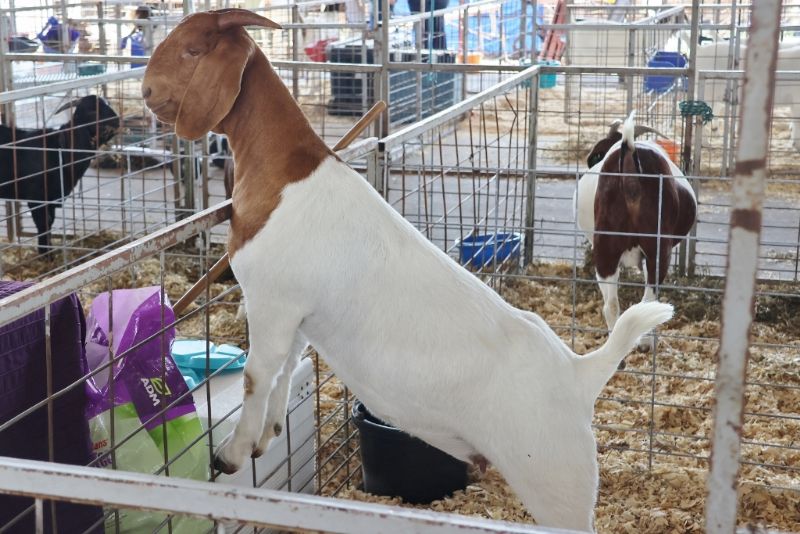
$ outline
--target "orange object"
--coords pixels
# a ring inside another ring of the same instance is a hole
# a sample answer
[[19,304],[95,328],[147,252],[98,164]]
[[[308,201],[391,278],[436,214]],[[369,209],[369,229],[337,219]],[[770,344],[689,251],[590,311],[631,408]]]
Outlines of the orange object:
[[670,158],[676,165],[679,164],[680,156],[680,146],[672,140],[668,139],[657,139],[656,143],[660,146],[666,151]]
[[475,52],[473,53],[468,53],[467,56],[467,63],[470,64],[480,64],[484,55],[480,52]]

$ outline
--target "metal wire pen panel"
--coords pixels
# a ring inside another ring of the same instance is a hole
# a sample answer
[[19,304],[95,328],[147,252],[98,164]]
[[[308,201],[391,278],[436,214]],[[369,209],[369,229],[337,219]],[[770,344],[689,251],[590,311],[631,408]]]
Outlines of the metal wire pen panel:
[[[3,340],[29,338],[38,340],[23,351],[2,354],[1,361],[11,358],[22,366],[13,368],[10,380],[20,372],[38,384],[28,391],[9,392],[0,425],[3,455],[205,480],[237,485],[306,493],[333,492],[351,482],[359,466],[350,418],[349,395],[316,356],[305,358],[292,375],[289,406],[284,428],[265,454],[235,475],[223,475],[210,468],[212,450],[232,428],[241,406],[243,349],[247,349],[246,321],[235,316],[240,293],[234,279],[213,284],[201,303],[193,305],[184,316],[176,317],[169,306],[205,271],[215,253],[208,240],[195,240],[229,218],[228,203],[201,212],[34,286],[3,282]],[[42,511],[30,501],[4,501],[1,530],[10,532],[33,525],[40,511],[56,531],[93,531],[97,528],[200,531],[213,528],[213,522],[144,513],[130,509],[73,507],[48,502]]]
[[177,140],[154,121],[141,101],[139,75],[132,73],[120,77],[104,75],[97,79],[79,80],[64,88],[21,90],[4,95],[5,107],[16,126],[4,129],[2,205],[3,235],[3,270],[13,277],[32,279],[80,261],[96,250],[104,250],[173,222],[189,210],[171,147]]
[[[666,231],[580,231],[575,214],[592,147],[633,110],[638,124],[655,128],[638,139],[657,144],[684,173],[697,199],[697,221],[688,237],[670,253],[665,280],[647,288],[636,266],[622,269],[617,287],[623,309],[649,292],[676,307],[675,318],[649,336],[654,347],[632,352],[601,394],[594,421],[601,472],[595,525],[600,532],[703,531],[723,296],[726,285],[750,282],[722,277],[727,266],[736,150],[749,136],[740,126],[743,46],[748,36],[751,5],[631,6],[570,3],[562,20],[556,2],[483,1],[437,8],[431,13],[395,12],[386,26],[374,26],[379,6],[365,2],[356,21],[327,0],[257,7],[286,28],[252,33],[320,135],[331,145],[378,97],[389,101],[390,114],[343,157],[430,241],[491,287],[511,305],[537,313],[580,355],[598,348],[609,335],[595,265],[594,234],[670,240]],[[0,475],[0,497],[22,496],[0,509],[0,533],[32,530],[78,532],[123,530],[138,520],[147,532],[260,532],[275,528],[365,532],[415,529],[536,532],[533,521],[495,469],[471,473],[467,489],[423,507],[463,514],[455,519],[416,509],[386,509],[363,501],[398,504],[400,499],[363,493],[359,434],[351,417],[355,399],[318,353],[311,350],[293,375],[287,421],[267,453],[231,477],[212,470],[213,451],[237,419],[241,401],[241,351],[248,349],[247,323],[236,313],[241,295],[233,278],[218,280],[179,318],[169,307],[223,254],[230,206],[224,204],[223,165],[231,156],[222,135],[187,144],[153,119],[140,100],[139,70],[126,67],[134,58],[97,60],[108,66],[105,73],[81,77],[38,57],[8,52],[3,75],[20,86],[0,96],[5,117],[45,138],[45,128],[65,124],[65,138],[78,130],[71,113],[54,111],[72,98],[101,95],[120,118],[119,132],[103,146],[35,149],[36,157],[87,158],[93,161],[76,184],[58,175],[56,195],[42,203],[57,206],[55,219],[44,233],[36,227],[27,198],[3,192],[0,248],[4,291],[0,316],[0,368],[29,378],[14,387],[15,401],[0,401],[0,455],[25,459],[0,459],[0,473],[34,482],[13,487]],[[800,189],[795,164],[797,68],[780,68],[770,137],[742,430],[737,524],[793,531],[800,525],[800,384],[797,371],[800,351]],[[115,4],[68,6],[103,38],[106,57],[121,53],[117,42],[132,24],[114,21]],[[133,361],[152,351],[153,368],[138,378],[147,410],[125,396]],[[784,7],[781,50],[793,48],[800,6]],[[166,32],[182,17],[184,6],[172,2],[152,22]],[[563,39],[562,55],[536,67],[533,51]],[[149,326],[138,338],[128,332],[126,317],[150,309]],[[42,17],[38,7],[11,10],[18,25]],[[70,505],[69,477],[80,479],[82,509]],[[664,174],[643,173],[622,178],[663,183]],[[0,150],[29,151],[16,137],[2,143]],[[40,280],[30,287],[6,283],[6,279]],[[34,175],[17,175],[11,183],[33,182]],[[665,205],[660,197],[654,217],[661,222]],[[204,8],[233,6],[233,2],[205,2]],[[87,412],[90,394],[103,401]],[[41,234],[51,239],[40,253]],[[135,491],[115,493],[125,483]]]
[[[542,89],[535,81],[528,87],[511,81],[452,108],[451,112],[397,132],[382,141],[384,158],[382,185],[386,199],[436,244],[495,288],[510,304],[538,313],[579,353],[590,352],[602,342],[606,332],[592,258],[584,233],[577,229],[574,213],[576,182],[586,171],[585,159],[593,143],[605,136],[612,120],[626,117],[625,98],[618,98],[616,81],[607,87],[597,84],[568,100],[561,88],[568,78],[615,76],[602,69],[566,67],[543,67],[539,75],[554,73],[559,79],[555,88]],[[623,523],[644,531],[658,532],[675,525],[701,525],[710,437],[712,397],[720,321],[719,310],[725,281],[719,277],[727,259],[727,233],[731,199],[728,179],[688,176],[698,194],[699,216],[689,258],[692,277],[676,247],[668,278],[655,289],[660,299],[675,304],[678,317],[658,332],[656,350],[631,354],[626,365],[607,386],[596,408],[595,422],[601,449],[601,492],[597,512],[598,528],[614,532]],[[760,252],[755,325],[748,376],[741,482],[745,497],[739,509],[739,522],[763,521],[757,501],[771,503],[768,524],[790,529],[796,522],[797,472],[798,390],[791,368],[798,355],[794,309],[799,302],[795,274],[798,222],[793,202],[769,194],[764,209],[764,235]],[[680,148],[684,121],[673,95],[671,105],[655,105],[644,94],[632,100],[643,124],[653,124]],[[630,271],[619,284],[626,304],[640,299],[644,288],[640,275]],[[619,69],[638,88],[657,69]],[[769,185],[789,195],[800,194],[795,181],[773,177]],[[653,500],[660,501],[663,512],[652,514]]]

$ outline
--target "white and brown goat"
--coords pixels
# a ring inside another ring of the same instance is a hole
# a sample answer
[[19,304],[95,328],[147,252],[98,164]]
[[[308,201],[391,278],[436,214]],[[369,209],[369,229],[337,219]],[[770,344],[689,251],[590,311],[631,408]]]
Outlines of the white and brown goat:
[[619,363],[642,334],[671,317],[672,307],[656,302],[636,305],[622,315],[605,345],[580,358],[535,313],[516,309],[431,243],[381,198],[365,179],[334,155],[315,133],[293,98],[243,25],[277,26],[248,11],[234,9],[194,14],[185,18],[153,52],[142,84],[147,106],[184,138],[195,139],[210,131],[227,134],[235,162],[232,214],[228,246],[232,267],[244,293],[251,343],[244,374],[244,399],[239,423],[216,452],[215,466],[228,473],[239,469],[249,457],[261,455],[285,418],[289,378],[305,345],[310,342],[374,415],[465,461],[490,462],[498,468],[540,524],[591,531],[598,476],[595,441],[591,427],[594,402]]
[[[646,280],[643,302],[655,300],[654,290],[657,284],[662,284],[668,271],[672,249],[689,233],[696,220],[697,204],[693,189],[680,170],[657,143],[646,141],[634,141],[639,134],[650,132],[664,136],[647,126],[634,126],[634,111],[625,122],[614,121],[606,137],[595,144],[587,159],[591,169],[580,178],[574,200],[576,222],[579,229],[585,232],[592,246],[596,275],[603,298],[603,314],[609,330],[613,330],[620,314],[617,290],[620,265],[642,269],[643,261]],[[641,348],[649,348],[653,338],[647,337],[642,340]]]

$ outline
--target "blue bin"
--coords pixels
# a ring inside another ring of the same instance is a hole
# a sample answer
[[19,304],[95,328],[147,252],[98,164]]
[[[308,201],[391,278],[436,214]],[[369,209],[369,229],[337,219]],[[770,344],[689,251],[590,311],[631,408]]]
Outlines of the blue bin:
[[[541,74],[540,72],[539,79],[539,88],[542,89],[553,88],[556,84],[556,73]],[[539,65],[554,66],[559,66],[560,62],[556,60],[540,60],[537,62]]]
[[518,260],[520,256],[522,236],[516,233],[498,233],[496,234],[476,235],[467,237],[459,242],[459,256],[461,265],[470,265],[474,267],[480,267],[492,264],[495,260],[499,263],[509,259]]
[[[686,66],[687,60],[683,54],[677,52],[661,51],[657,51],[648,63],[648,67],[659,68],[682,68]],[[673,85],[675,80],[675,76],[667,76],[651,75],[644,78],[644,90],[649,91],[664,92],[670,89]],[[683,84],[685,91],[687,81],[685,77]]]

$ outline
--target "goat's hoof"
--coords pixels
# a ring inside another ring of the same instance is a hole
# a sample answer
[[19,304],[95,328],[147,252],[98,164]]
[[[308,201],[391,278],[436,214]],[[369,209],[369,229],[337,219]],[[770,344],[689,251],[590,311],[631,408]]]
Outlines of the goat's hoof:
[[644,353],[651,352],[654,348],[654,344],[652,339],[649,335],[647,339],[642,339],[639,343],[637,348],[641,352],[646,352]]
[[276,437],[280,435],[283,429],[283,428],[281,423],[275,423],[273,426],[274,437],[275,435]]
[[228,475],[232,475],[239,470],[239,467],[229,463],[223,459],[219,453],[215,455],[213,465],[214,469]]
[[216,451],[214,459],[214,467],[225,474],[231,474],[241,469],[248,457],[258,457],[254,455],[259,448],[254,442],[247,443],[246,441],[236,439],[233,432],[221,442]]
[[618,370],[623,370],[626,368],[626,364],[625,359],[624,359],[620,361],[618,365]]

